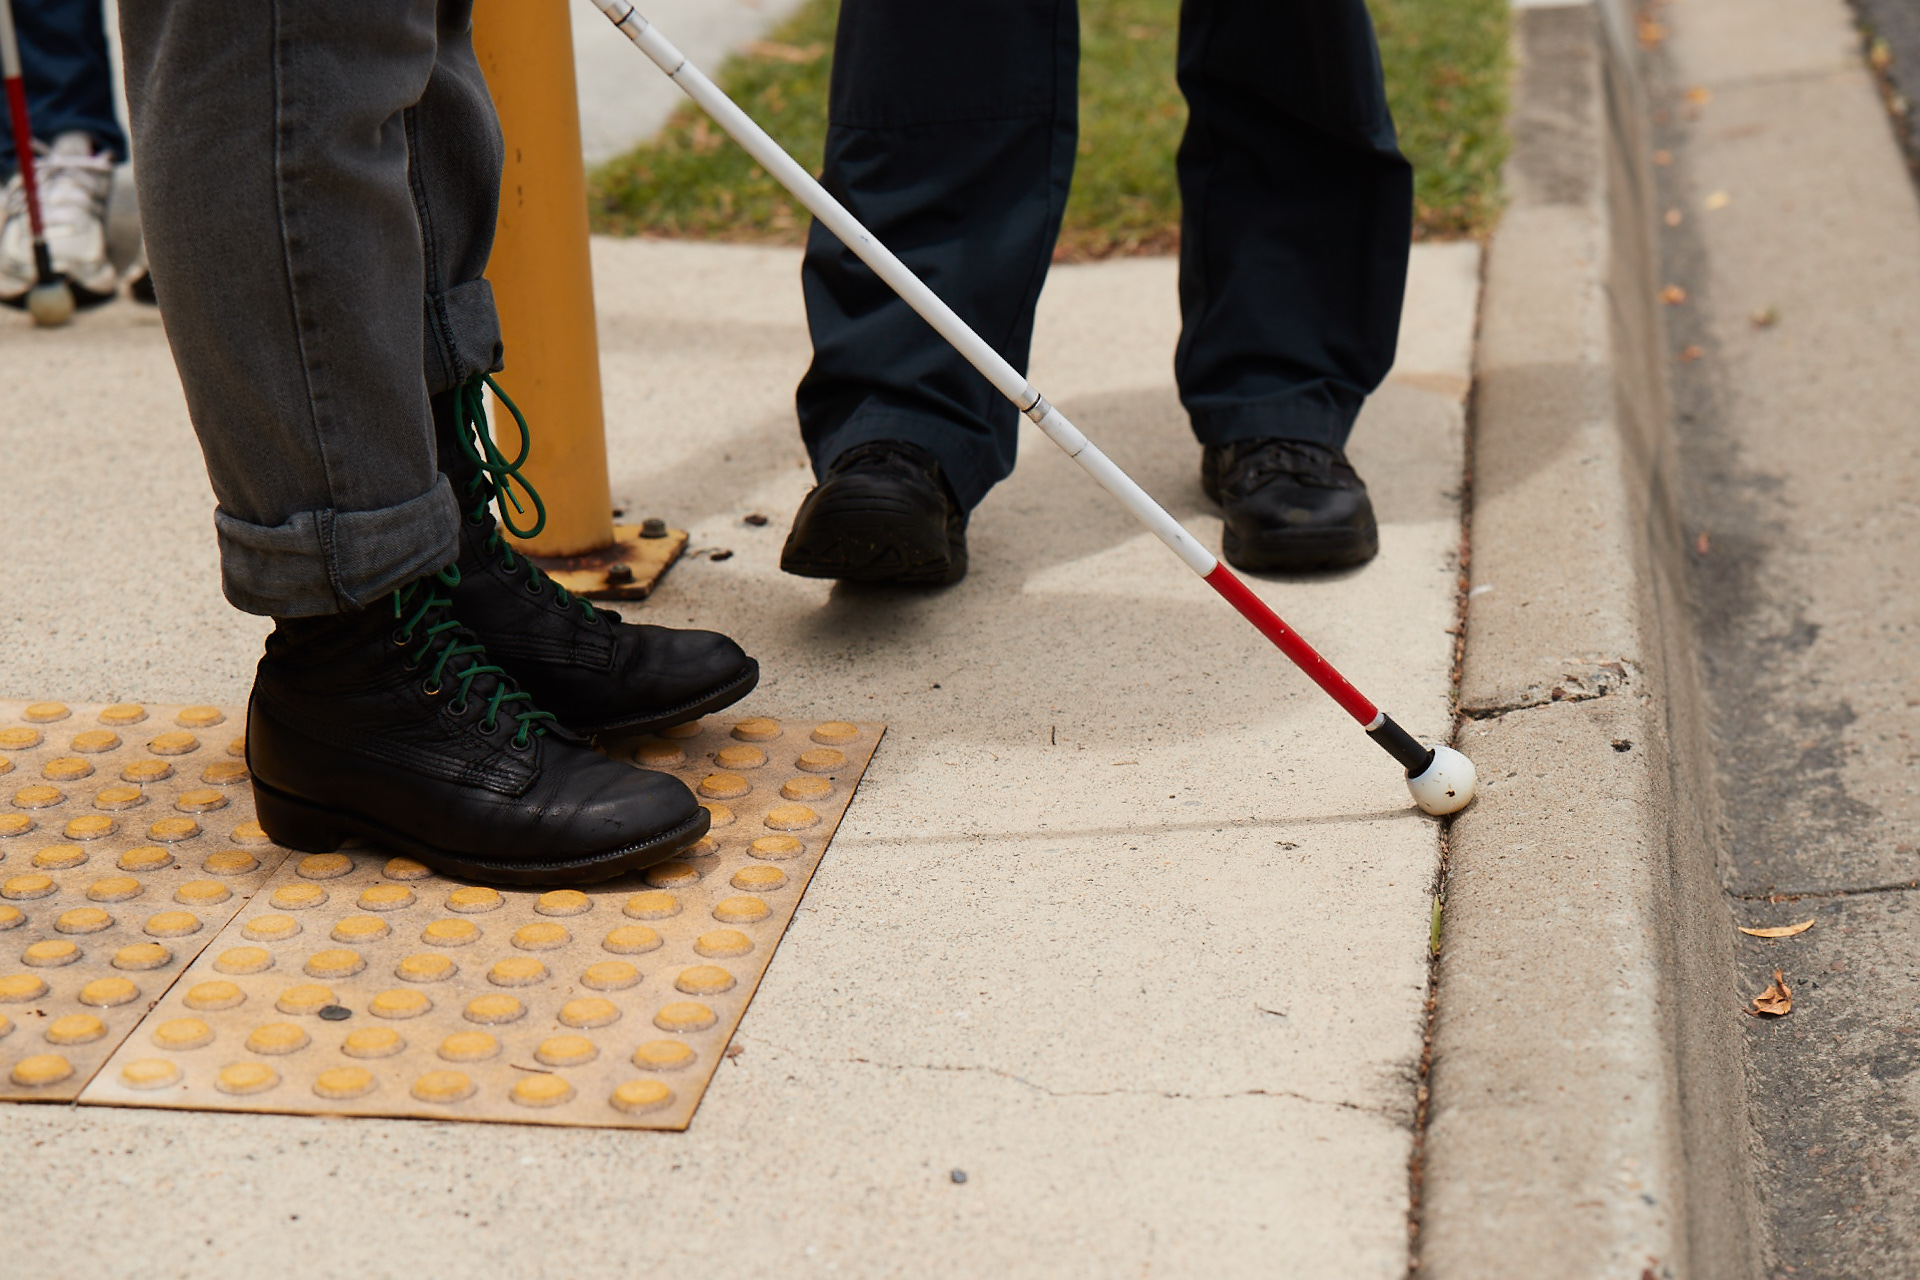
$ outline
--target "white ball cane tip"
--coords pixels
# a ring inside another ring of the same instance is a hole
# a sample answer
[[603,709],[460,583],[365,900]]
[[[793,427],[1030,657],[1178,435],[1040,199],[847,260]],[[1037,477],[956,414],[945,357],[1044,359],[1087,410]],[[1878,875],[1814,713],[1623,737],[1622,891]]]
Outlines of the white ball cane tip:
[[63,325],[72,319],[75,309],[75,301],[70,288],[63,280],[37,286],[30,289],[27,296],[27,309],[35,323],[43,327],[54,327]]
[[1475,767],[1465,755],[1447,746],[1433,746],[1433,759],[1422,773],[1408,779],[1408,786],[1416,805],[1426,813],[1438,816],[1454,813],[1466,807],[1474,797],[1477,777]]

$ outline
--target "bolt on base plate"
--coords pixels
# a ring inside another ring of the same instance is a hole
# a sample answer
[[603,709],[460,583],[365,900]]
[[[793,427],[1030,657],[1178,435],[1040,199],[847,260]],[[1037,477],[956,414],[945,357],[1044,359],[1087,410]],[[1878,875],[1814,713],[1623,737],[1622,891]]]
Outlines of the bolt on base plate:
[[682,553],[689,541],[687,531],[667,528],[662,520],[650,519],[643,525],[614,525],[615,541],[608,547],[581,555],[564,557],[528,556],[531,560],[569,592],[591,600],[643,600],[650,595],[661,578]]

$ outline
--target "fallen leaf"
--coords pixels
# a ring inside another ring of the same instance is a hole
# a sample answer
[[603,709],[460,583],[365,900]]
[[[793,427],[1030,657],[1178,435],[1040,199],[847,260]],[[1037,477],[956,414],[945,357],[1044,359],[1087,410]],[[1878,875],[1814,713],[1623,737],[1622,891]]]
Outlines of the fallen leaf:
[[1785,982],[1783,972],[1776,968],[1773,982],[1765,991],[1752,999],[1751,1006],[1747,1011],[1753,1016],[1784,1016],[1792,1012],[1792,992]]
[[1752,936],[1764,938],[1781,938],[1795,936],[1808,930],[1814,925],[1816,919],[1810,918],[1802,922],[1786,926],[1754,928],[1738,927],[1740,932]]
[[1731,197],[1725,190],[1714,192],[1708,195],[1703,202],[1703,207],[1711,212],[1724,208],[1730,203]]
[[1689,344],[1680,350],[1677,357],[1681,363],[1689,363],[1700,359],[1704,354],[1703,348],[1696,344]]
[[1670,166],[1673,160],[1673,152],[1663,149],[1653,152],[1653,162],[1659,166]]
[[731,549],[721,548],[713,551],[710,555],[710,560],[718,562],[730,559],[734,554]]
[[1684,221],[1684,215],[1678,208],[1669,208],[1663,216],[1663,222],[1669,227],[1677,227]]
[[1710,101],[1712,97],[1711,91],[1703,86],[1695,86],[1686,90],[1685,99],[1689,104],[1702,105]]
[[1884,73],[1892,63],[1893,57],[1891,47],[1885,39],[1876,37],[1871,44],[1868,56],[1869,65],[1876,71]]
[[1661,24],[1649,18],[1642,18],[1638,23],[1638,37],[1643,49],[1654,50],[1667,37],[1667,29]]
[[1677,305],[1685,302],[1688,295],[1684,288],[1676,284],[1669,284],[1663,288],[1660,294],[1660,300],[1666,305]]
[[1696,555],[1705,556],[1710,552],[1710,535],[1703,530],[1696,538],[1695,547]]
[[1769,328],[1778,323],[1779,313],[1776,308],[1770,306],[1753,312],[1749,316],[1751,325],[1757,329]]

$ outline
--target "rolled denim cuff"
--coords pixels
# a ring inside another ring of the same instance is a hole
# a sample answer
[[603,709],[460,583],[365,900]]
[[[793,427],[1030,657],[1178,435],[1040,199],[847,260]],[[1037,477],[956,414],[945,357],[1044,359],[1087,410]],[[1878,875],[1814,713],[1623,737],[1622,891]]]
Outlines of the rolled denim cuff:
[[503,366],[503,346],[497,312],[490,283],[481,277],[425,297],[425,329],[426,333],[425,370],[430,395],[457,388],[477,373],[499,371]]
[[255,525],[216,509],[215,520],[221,557],[223,590],[229,601],[244,612],[276,617],[320,616],[364,608],[395,588],[454,562],[458,553],[459,511],[447,479],[441,475],[429,491],[398,505],[370,511],[302,511],[278,526]]

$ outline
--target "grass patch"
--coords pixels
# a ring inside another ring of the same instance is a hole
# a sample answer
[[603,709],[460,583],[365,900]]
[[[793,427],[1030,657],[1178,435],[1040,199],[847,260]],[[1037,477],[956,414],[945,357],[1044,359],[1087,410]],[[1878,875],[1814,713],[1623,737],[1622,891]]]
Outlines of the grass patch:
[[1402,150],[1415,169],[1415,239],[1479,236],[1490,231],[1499,207],[1499,172],[1509,149],[1505,126],[1510,65],[1508,56],[1509,0],[1371,0],[1385,70],[1388,99]]
[[[1178,0],[1081,0],[1082,44],[1080,152],[1057,257],[1067,260],[1170,251],[1177,245],[1179,207],[1173,160],[1186,115],[1173,75]],[[1507,0],[1372,0],[1392,109],[1403,149],[1416,168],[1415,238],[1471,237],[1488,231],[1498,210],[1498,172],[1506,154]],[[803,209],[690,103],[678,109],[658,138],[597,168],[589,177],[591,215],[596,232],[792,244],[803,240],[808,219]],[[791,20],[721,68],[719,83],[808,169],[817,173],[823,156],[831,48],[839,0],[808,0]]]

